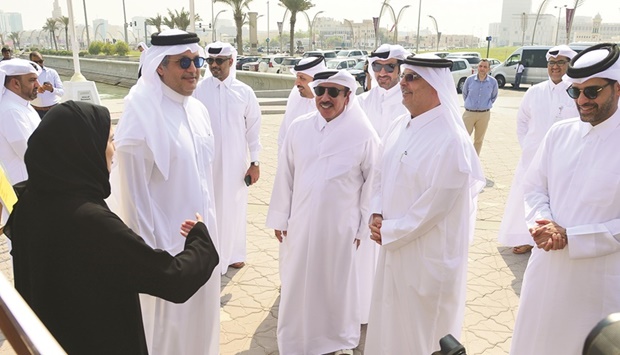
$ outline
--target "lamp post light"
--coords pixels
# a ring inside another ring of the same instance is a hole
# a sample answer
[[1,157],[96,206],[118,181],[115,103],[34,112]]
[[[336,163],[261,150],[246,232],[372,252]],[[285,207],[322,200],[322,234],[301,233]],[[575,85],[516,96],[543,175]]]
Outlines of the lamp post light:
[[351,30],[351,47],[353,47],[355,42],[355,37],[354,28],[352,22],[350,20],[344,19],[345,22],[348,23]]
[[213,31],[214,43],[217,39],[216,32],[216,26],[217,20],[220,14],[227,11],[228,10],[220,10],[216,15],[214,19],[213,26]]
[[537,25],[540,15],[544,10],[547,4],[548,0],[543,0],[540,5],[537,13],[536,18],[534,25],[532,34],[531,45],[534,45],[534,42]]
[[321,14],[325,12],[323,11],[319,11],[314,15],[309,27],[310,45],[311,50],[314,50],[315,48],[315,43],[313,31],[315,22],[319,14]]
[[124,29],[124,35],[125,43],[129,43],[128,38],[128,32],[127,30],[128,24],[126,20],[126,13],[125,4],[125,0],[122,0],[123,8]]
[[416,53],[420,52],[419,51],[420,32],[420,26],[421,14],[422,0],[419,0],[419,7],[418,20],[416,38]]
[[568,5],[565,5],[561,6],[555,6],[553,7],[558,9],[558,15],[556,31],[555,45],[557,46],[558,45],[559,33],[560,20],[562,8],[566,8],[567,6]]
[[410,5],[405,5],[400,9],[396,18],[395,24],[394,26],[395,30],[394,35],[394,44],[398,44],[398,26],[405,9],[410,7]]
[[85,21],[86,36],[87,48],[91,47],[90,46],[90,38],[88,28],[88,22],[86,4],[85,0],[83,0],[84,13]]
[[438,31],[438,25],[436,20],[434,16],[430,15],[427,16],[430,18],[431,18],[434,24],[435,29],[437,33],[437,38],[436,51],[439,51],[439,47],[441,32]]

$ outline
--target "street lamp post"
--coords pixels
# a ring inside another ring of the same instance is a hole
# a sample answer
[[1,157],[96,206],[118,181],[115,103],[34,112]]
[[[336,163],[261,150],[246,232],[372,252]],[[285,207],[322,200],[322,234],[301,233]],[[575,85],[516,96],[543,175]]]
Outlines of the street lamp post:
[[434,16],[430,15],[427,16],[430,18],[431,18],[434,24],[435,29],[437,33],[437,38],[436,51],[439,51],[439,46],[441,33],[438,30],[438,25],[436,20]]
[[309,27],[310,45],[311,50],[314,50],[315,48],[315,43],[314,36],[313,32],[314,24],[319,14],[324,13],[324,11],[319,11],[314,15]]
[[269,22],[270,22],[269,3],[269,1],[267,1],[267,42],[267,55],[269,55],[270,50],[269,43],[271,39],[270,38]]
[[128,32],[127,30],[128,24],[126,20],[126,13],[125,4],[125,0],[122,0],[123,8],[124,27],[124,38],[126,43],[129,43],[128,38]]
[[353,47],[354,46],[355,38],[354,28],[352,22],[350,20],[344,19],[344,21],[348,23],[350,27],[351,31],[351,47]]
[[558,15],[556,31],[555,45],[557,46],[558,45],[559,33],[560,20],[562,8],[566,8],[567,6],[568,5],[565,5],[561,6],[555,6],[553,7],[558,9]]
[[196,32],[195,25],[195,7],[194,0],[190,0],[189,3],[190,20],[189,29],[190,27],[190,32]]
[[220,14],[227,11],[228,10],[220,10],[216,15],[214,19],[213,26],[213,31],[214,43],[217,39],[216,32],[216,26],[217,20]]
[[84,13],[85,21],[86,34],[87,44],[87,48],[91,47],[90,46],[90,38],[88,28],[88,23],[86,5],[85,0],[83,0]]
[[549,0],[543,0],[539,7],[534,25],[532,34],[531,45],[534,45],[534,42],[537,25],[541,12],[543,12],[545,8],[548,1]]
[[420,52],[419,51],[420,32],[420,28],[421,12],[421,8],[422,0],[419,0],[419,7],[418,20],[416,38],[416,53]]
[[394,24],[395,29],[394,38],[394,44],[398,44],[398,26],[400,22],[401,17],[404,12],[405,9],[410,7],[410,5],[405,5],[399,10],[398,15],[396,18],[395,25]]
[[[215,25],[215,19],[214,4],[215,0],[211,0],[212,14],[212,20],[211,22],[213,26],[214,29]],[[212,31],[212,42],[216,42],[215,31]]]

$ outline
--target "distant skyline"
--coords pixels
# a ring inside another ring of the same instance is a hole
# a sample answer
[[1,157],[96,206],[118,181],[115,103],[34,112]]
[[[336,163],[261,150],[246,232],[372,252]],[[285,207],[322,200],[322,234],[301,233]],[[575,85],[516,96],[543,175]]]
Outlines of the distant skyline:
[[[428,15],[432,15],[437,21],[439,29],[443,34],[469,34],[484,38],[487,34],[490,23],[500,22],[502,0],[470,0],[466,1],[452,0],[422,0],[422,11],[420,21],[420,29],[435,29]],[[313,0],[315,6],[307,11],[311,18],[319,11],[324,11],[320,16],[342,20],[345,13],[346,19],[358,22],[378,16],[382,1],[378,0]],[[47,18],[52,16],[53,0],[24,0],[16,1],[2,0],[0,10],[6,12],[18,12],[22,14],[24,30],[41,29]],[[168,8],[180,11],[182,7],[189,11],[189,0],[172,1],[168,0],[125,0],[127,21],[134,17],[154,17],[158,13],[165,17]],[[107,19],[111,25],[123,25],[123,0],[85,0],[90,24],[96,19]],[[577,9],[576,16],[586,16],[593,17],[599,12],[605,23],[620,23],[620,2],[605,0],[586,0],[582,6]],[[399,32],[415,31],[417,27],[419,2],[410,0],[393,0],[389,2],[397,13],[403,6],[408,5],[399,25]],[[285,9],[278,5],[278,0],[269,0],[269,31],[275,35],[277,31],[277,22],[282,20]],[[264,16],[258,19],[258,31],[267,31],[267,0],[255,0],[250,3],[250,11],[255,11]],[[204,22],[211,22],[211,1],[195,0],[195,12],[201,16]],[[553,6],[572,5],[575,0],[549,0],[545,13],[558,16],[558,9]],[[83,0],[73,0],[73,9],[77,24],[84,24]],[[219,19],[232,19],[232,11],[226,4],[215,3],[213,11],[228,10],[220,15]],[[298,15],[296,28],[307,30],[306,19]],[[381,20],[381,27],[392,26],[392,19],[385,13]],[[59,0],[63,15],[68,16],[67,0]],[[533,1],[532,13],[536,11],[541,1]],[[288,29],[288,18],[283,28]],[[362,2],[368,6],[359,6]]]

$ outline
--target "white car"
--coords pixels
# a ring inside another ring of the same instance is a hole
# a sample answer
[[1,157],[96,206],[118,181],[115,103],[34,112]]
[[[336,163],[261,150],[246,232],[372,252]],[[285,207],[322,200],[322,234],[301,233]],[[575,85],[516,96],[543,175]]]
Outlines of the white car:
[[290,70],[296,65],[298,64],[298,62],[303,58],[287,58],[283,60],[279,70],[278,73],[285,74],[292,74]]
[[366,51],[359,50],[355,49],[351,49],[353,50],[340,50],[337,54],[337,58],[347,58],[362,59],[366,59],[367,55]]
[[281,65],[285,59],[293,57],[278,55],[269,55],[271,56],[266,56],[259,59],[258,64],[258,71],[260,72],[279,73],[281,69]]
[[474,74],[475,74],[475,70],[472,68],[467,60],[458,58],[449,58],[453,63],[451,69],[451,73],[458,93],[462,93],[462,91],[466,78]]
[[356,59],[334,59],[327,61],[326,65],[328,69],[334,69],[338,70],[343,69],[354,68],[358,62]]

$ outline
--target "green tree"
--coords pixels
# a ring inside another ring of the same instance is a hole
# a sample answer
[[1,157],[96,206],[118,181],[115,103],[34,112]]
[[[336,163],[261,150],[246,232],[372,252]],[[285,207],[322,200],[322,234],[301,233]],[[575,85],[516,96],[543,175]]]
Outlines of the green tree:
[[157,32],[161,32],[161,28],[164,23],[163,24],[163,20],[162,16],[158,13],[157,14],[155,17],[149,18],[146,21],[147,24],[156,27]]
[[9,38],[13,41],[13,47],[16,48],[20,48],[20,42],[21,32],[12,32],[9,34]]
[[56,40],[55,31],[57,28],[57,23],[56,19],[52,18],[47,18],[46,21],[45,25],[42,29],[49,32],[51,38],[49,42],[54,44],[55,50],[58,50],[57,42]]
[[109,55],[114,55],[116,51],[115,45],[109,42],[108,42],[104,44],[102,50],[104,54]]
[[279,5],[283,6],[289,10],[290,14],[290,36],[289,40],[290,50],[291,55],[295,53],[295,49],[294,45],[295,43],[294,39],[295,33],[295,27],[297,15],[300,12],[306,11],[315,5],[308,0],[279,0]]
[[126,42],[122,41],[117,41],[115,45],[115,52],[120,56],[125,56],[129,51],[129,46]]
[[176,14],[174,13],[169,9],[168,10],[168,16],[163,18],[163,24],[169,28],[171,29],[176,28],[176,24],[177,20],[176,18]]
[[[168,10],[169,18],[167,23],[168,27],[173,28],[177,28],[186,31],[190,24],[190,15],[189,11],[185,11],[183,7],[180,12],[176,9],[174,13],[169,9]],[[201,21],[200,15],[195,14],[195,21]],[[169,23],[174,27],[170,27]]]
[[68,38],[69,18],[65,16],[60,16],[62,17],[57,18],[57,23],[61,25],[64,29],[65,33],[65,44],[67,51],[70,47]]
[[239,55],[243,55],[243,46],[242,29],[244,21],[245,14],[244,9],[249,10],[249,5],[252,0],[215,0],[215,2],[220,2],[228,5],[232,8],[233,12],[233,18],[235,22],[236,30],[236,36],[237,50]]
[[93,55],[97,55],[103,51],[104,43],[100,41],[92,41],[88,49],[89,54]]

